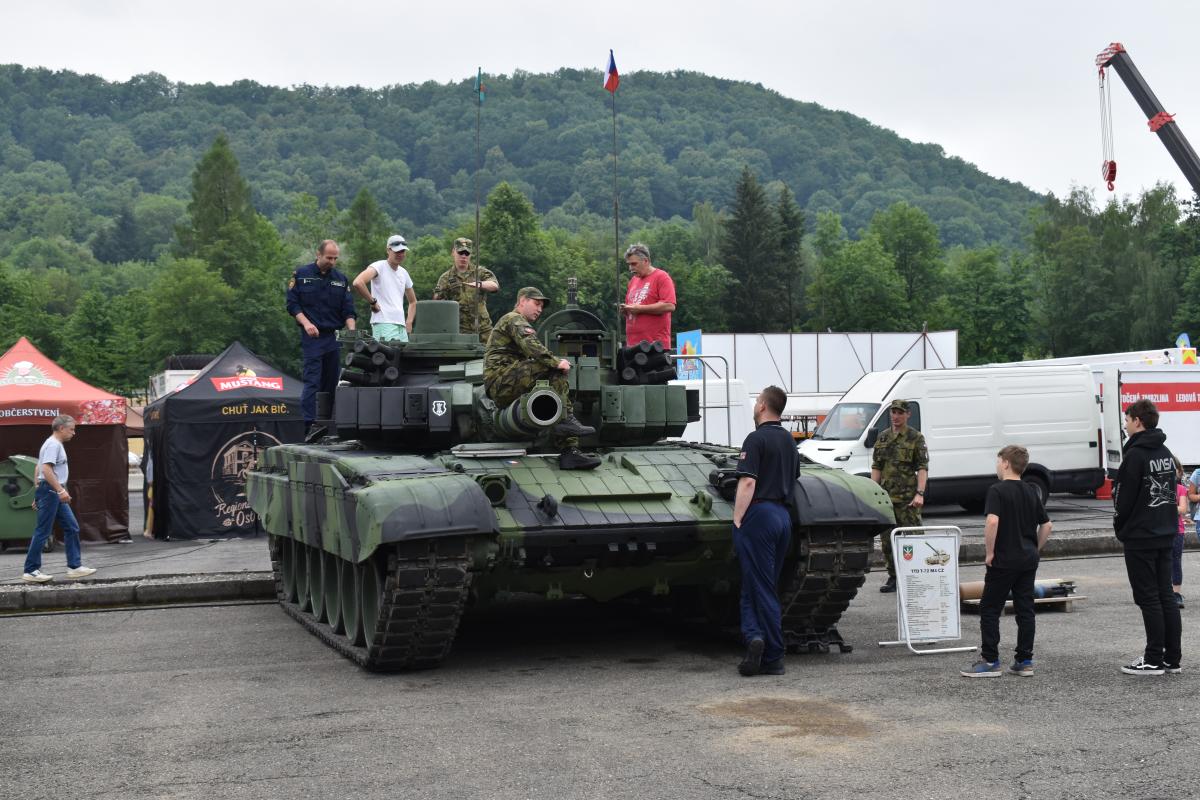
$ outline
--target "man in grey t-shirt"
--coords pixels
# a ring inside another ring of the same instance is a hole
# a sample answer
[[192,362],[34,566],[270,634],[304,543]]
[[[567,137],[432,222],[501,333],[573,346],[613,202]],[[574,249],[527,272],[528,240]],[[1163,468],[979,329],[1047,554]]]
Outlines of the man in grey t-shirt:
[[51,534],[56,521],[63,530],[68,570],[65,576],[71,579],[83,578],[95,573],[96,569],[82,566],[79,526],[69,504],[72,499],[66,488],[68,476],[68,463],[64,445],[75,436],[75,420],[66,414],[55,418],[52,423],[52,434],[43,444],[39,453],[36,475],[35,506],[37,513],[36,529],[25,560],[23,580],[32,583],[47,583],[54,577],[41,571],[41,557],[44,544]]

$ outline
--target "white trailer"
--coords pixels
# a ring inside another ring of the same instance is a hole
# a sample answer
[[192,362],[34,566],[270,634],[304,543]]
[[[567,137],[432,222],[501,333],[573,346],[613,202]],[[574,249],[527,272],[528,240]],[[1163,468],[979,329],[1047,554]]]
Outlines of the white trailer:
[[1105,446],[1109,474],[1114,476],[1121,459],[1121,448],[1124,442],[1123,412],[1131,403],[1144,398],[1153,401],[1160,414],[1159,426],[1167,435],[1166,447],[1188,468],[1200,467],[1200,369],[1195,365],[1183,365],[1176,363],[1147,366],[1114,366],[1093,368],[1093,377],[1098,380],[1104,414]]

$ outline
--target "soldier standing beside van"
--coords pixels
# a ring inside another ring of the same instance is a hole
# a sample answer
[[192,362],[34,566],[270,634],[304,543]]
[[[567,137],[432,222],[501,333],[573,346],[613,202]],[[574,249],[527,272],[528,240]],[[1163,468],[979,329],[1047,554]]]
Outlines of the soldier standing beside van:
[[[919,526],[928,476],[928,451],[923,435],[907,425],[911,414],[907,400],[897,399],[892,401],[890,408],[891,427],[880,434],[874,446],[871,477],[891,496],[897,527]],[[879,591],[887,593],[896,591],[896,573],[890,538],[886,533],[880,536],[889,577]]]

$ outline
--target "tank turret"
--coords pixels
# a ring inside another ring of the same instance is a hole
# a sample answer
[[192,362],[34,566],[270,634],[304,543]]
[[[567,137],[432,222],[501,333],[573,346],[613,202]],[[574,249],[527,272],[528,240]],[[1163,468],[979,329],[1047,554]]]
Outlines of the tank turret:
[[[430,451],[476,442],[540,443],[561,417],[561,403],[549,388],[537,388],[505,408],[497,408],[483,390],[483,347],[472,334],[458,334],[459,314],[456,301],[418,301],[414,329],[408,343],[379,343],[356,332],[343,335],[343,373],[332,404],[333,417],[317,420],[317,426],[341,439],[355,439],[374,446]],[[537,335],[550,351],[572,363],[568,377],[578,419],[597,431],[580,442],[585,448],[608,444],[639,445],[681,435],[689,422],[698,420],[698,391],[670,382],[677,376],[661,344],[644,342],[630,348],[619,348],[615,335],[593,314],[577,307],[571,290],[567,306],[544,317],[536,327]],[[328,409],[329,404],[319,401],[318,409]]]

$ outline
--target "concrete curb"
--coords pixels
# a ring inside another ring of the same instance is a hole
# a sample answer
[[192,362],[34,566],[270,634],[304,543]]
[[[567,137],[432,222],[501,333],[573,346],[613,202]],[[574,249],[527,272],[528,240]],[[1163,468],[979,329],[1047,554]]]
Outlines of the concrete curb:
[[21,584],[0,586],[0,612],[44,611],[117,606],[275,599],[274,577],[268,572],[195,575],[163,576],[151,578],[102,580],[87,580],[71,583],[54,583],[38,585]]
[[[275,596],[274,580],[271,572],[242,572],[236,573],[191,574],[132,579],[86,580],[75,582],[58,581],[42,585],[17,584],[0,585],[0,615],[5,613],[162,604],[248,600],[273,600]],[[1050,538],[1043,552],[1044,559],[1121,554],[1123,550],[1118,540],[1108,530],[1090,530]],[[979,534],[968,534],[969,540],[960,544],[960,565],[982,565],[984,557],[984,545]],[[883,566],[882,553],[877,543],[872,560],[872,570],[880,570]],[[1190,535],[1185,546],[1189,550],[1200,549]]]

